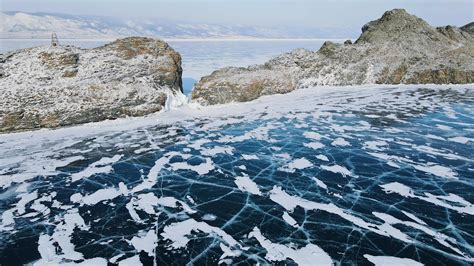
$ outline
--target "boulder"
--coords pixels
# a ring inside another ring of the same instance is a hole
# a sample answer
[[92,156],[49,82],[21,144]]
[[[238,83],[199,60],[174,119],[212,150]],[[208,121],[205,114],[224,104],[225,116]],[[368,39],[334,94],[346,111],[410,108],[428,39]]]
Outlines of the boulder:
[[408,13],[402,9],[395,9],[384,13],[382,17],[363,26],[361,36],[352,44],[346,41],[345,45],[326,41],[317,52],[300,49],[277,57],[264,64],[245,68],[227,68],[216,71],[210,75],[202,78],[196,85],[192,95],[193,101],[206,105],[219,104],[252,100],[263,95],[289,92],[296,89],[312,87],[320,85],[331,85],[336,86],[370,84],[424,84],[428,83],[443,84],[462,84],[474,82],[474,47],[473,22],[461,28],[451,26],[436,28],[431,26],[422,19]]
[[182,79],[181,56],[163,41],[149,38],[132,37],[118,40],[104,46],[92,49],[82,49],[70,46],[38,47],[15,51],[1,56],[0,65],[0,132],[27,130],[38,128],[52,128],[130,116],[141,116],[162,110],[168,97],[182,95]]

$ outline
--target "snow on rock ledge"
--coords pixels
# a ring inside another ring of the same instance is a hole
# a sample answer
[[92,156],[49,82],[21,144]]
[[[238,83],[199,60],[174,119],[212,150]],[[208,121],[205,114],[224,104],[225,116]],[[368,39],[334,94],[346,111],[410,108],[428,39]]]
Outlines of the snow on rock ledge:
[[160,40],[138,37],[131,37],[118,40],[98,48],[90,49],[82,49],[70,46],[41,47],[19,50],[0,56],[0,132],[27,130],[38,128],[51,128],[130,116],[140,116],[159,111],[163,109],[168,98],[182,99],[181,56],[166,43]]
[[316,52],[300,49],[273,59],[262,65],[240,68],[231,67],[220,69],[205,77],[196,85],[192,96],[193,100],[205,105],[250,101],[264,95],[286,93],[299,88],[305,88],[320,85],[332,85],[337,86],[371,84],[459,84],[474,83],[474,34],[472,23],[460,28],[451,26],[435,28],[416,16],[408,14],[404,9],[396,9],[386,12],[380,19],[367,23],[362,29],[362,34],[353,45],[349,40],[343,44],[327,42]]

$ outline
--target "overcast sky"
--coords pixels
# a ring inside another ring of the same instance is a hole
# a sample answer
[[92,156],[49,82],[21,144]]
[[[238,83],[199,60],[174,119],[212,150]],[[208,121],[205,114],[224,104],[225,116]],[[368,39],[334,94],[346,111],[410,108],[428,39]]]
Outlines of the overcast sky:
[[156,18],[229,24],[274,25],[304,26],[315,27],[340,27],[349,28],[360,27],[366,22],[380,17],[384,11],[395,8],[405,8],[410,12],[423,18],[433,25],[437,26],[450,24],[460,26],[473,21],[474,11],[474,0],[316,0],[177,0],[132,0],[128,1],[120,0],[0,0],[2,11],[49,12],[82,15],[95,15],[119,17],[152,19]]

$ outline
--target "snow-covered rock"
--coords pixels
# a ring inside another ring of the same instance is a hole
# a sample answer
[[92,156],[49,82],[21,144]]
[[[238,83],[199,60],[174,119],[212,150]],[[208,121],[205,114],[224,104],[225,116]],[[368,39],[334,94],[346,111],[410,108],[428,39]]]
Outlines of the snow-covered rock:
[[460,28],[451,26],[435,28],[416,16],[408,14],[403,8],[385,12],[380,19],[370,22],[363,27],[361,37],[353,44],[349,40],[343,44],[327,42],[316,52],[300,49],[273,59],[264,64],[242,68],[229,67],[218,70],[200,80],[193,92],[193,100],[205,105],[247,101],[255,99],[263,95],[286,93],[292,90],[320,85],[398,84],[426,84],[430,83],[441,84],[457,84],[474,83],[474,36],[472,23]]
[[182,99],[181,56],[163,41],[149,38],[131,37],[118,40],[98,48],[86,50],[70,46],[45,46],[19,50],[0,56],[0,132],[57,127],[129,116],[140,116],[162,110],[169,98]]

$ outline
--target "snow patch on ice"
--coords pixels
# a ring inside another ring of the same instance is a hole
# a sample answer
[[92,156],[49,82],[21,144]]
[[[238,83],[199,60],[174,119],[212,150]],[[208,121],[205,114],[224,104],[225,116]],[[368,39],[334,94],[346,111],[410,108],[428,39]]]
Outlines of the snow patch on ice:
[[338,165],[334,165],[330,166],[323,165],[320,167],[324,170],[329,171],[334,173],[338,173],[342,175],[344,177],[348,176],[352,176],[357,177],[353,175],[351,171],[346,168],[346,167]]
[[259,159],[258,156],[254,155],[250,155],[242,154],[242,158],[245,160],[257,160]]
[[327,156],[323,155],[317,155],[316,158],[323,161],[329,161],[329,158]]
[[471,138],[459,136],[460,137],[456,137],[450,138],[447,140],[454,142],[462,144],[466,144],[470,142],[473,142],[474,140],[473,138]]
[[284,167],[279,168],[279,170],[292,173],[296,171],[297,170],[306,169],[304,168],[312,167],[313,165],[310,161],[305,158],[300,158],[294,160]]
[[364,257],[376,266],[423,266],[424,264],[418,262],[411,259],[388,256],[374,256],[366,254],[365,253]]
[[290,225],[296,228],[298,227],[298,225],[297,221],[286,212],[284,212],[282,216],[283,220],[289,224]]
[[453,179],[458,179],[457,174],[455,171],[447,167],[439,165],[413,165],[414,168],[421,171],[440,177],[444,178]]
[[186,247],[190,239],[187,236],[192,234],[193,231],[197,231],[212,235],[213,237],[217,237],[219,238],[230,246],[235,248],[240,249],[240,244],[230,235],[221,229],[217,227],[211,226],[204,222],[199,222],[193,219],[189,219],[184,221],[173,223],[166,226],[161,234],[164,239],[172,241],[172,243],[168,246],[172,249],[177,249]]
[[155,230],[150,230],[145,234],[142,233],[144,232],[140,232],[138,236],[135,236],[131,239],[131,243],[138,252],[143,251],[147,253],[150,257],[154,256],[155,251],[154,251],[158,241],[158,238],[156,233]]
[[303,145],[306,147],[314,149],[320,149],[324,147],[325,145],[319,142],[311,142],[309,143],[304,143]]
[[111,164],[118,162],[123,156],[124,155],[116,155],[111,158],[105,157],[100,159],[99,161],[95,162],[90,165],[85,169],[79,172],[75,173],[71,175],[71,182],[75,182],[81,179],[90,177],[97,174],[104,174],[109,173],[113,171]]
[[368,141],[364,143],[364,148],[372,150],[376,150],[379,151],[384,150],[387,145],[388,147],[388,143],[386,141],[378,140],[376,141]]
[[266,259],[273,262],[285,261],[287,259],[292,259],[296,264],[301,265],[313,265],[317,262],[318,265],[333,265],[331,257],[322,249],[318,246],[310,243],[303,247],[299,249],[280,244],[274,243],[269,240],[263,236],[259,228],[255,227],[251,233],[249,234],[249,238],[255,237],[261,246],[267,250]]
[[303,134],[306,138],[315,140],[319,140],[323,137],[318,133],[314,132],[304,132]]
[[313,177],[313,179],[319,187],[320,187],[326,190],[328,189],[327,185],[322,181],[320,180],[315,177]]
[[349,210],[344,210],[331,203],[327,204],[310,201],[294,196],[289,195],[279,187],[274,186],[270,193],[270,199],[283,207],[288,211],[292,211],[298,206],[299,206],[307,210],[321,210],[338,216],[352,223],[357,226],[386,237],[392,237],[407,243],[416,243],[416,240],[412,239],[406,234],[392,225],[401,224],[421,231],[432,237],[441,244],[451,249],[465,258],[466,255],[450,243],[458,243],[455,239],[433,230],[421,224],[408,221],[403,221],[384,213],[373,212],[372,214],[383,221],[384,223],[380,224],[372,223],[366,221],[350,213]]
[[135,256],[122,260],[119,262],[119,266],[141,266],[143,265],[140,260],[140,256],[139,255],[135,255]]
[[217,155],[218,154],[224,154],[233,155],[234,149],[233,147],[227,146],[220,146],[218,147],[214,147],[210,149],[203,149],[201,152],[202,155],[210,156],[212,157]]
[[[424,196],[416,195],[411,188],[407,186],[397,182],[385,184],[379,186],[387,193],[395,193],[400,195],[404,197],[416,198],[439,206],[454,210],[460,213],[464,213],[474,215],[474,205],[463,198],[457,195],[451,193],[446,196],[438,195],[434,195],[430,193],[424,193]],[[450,202],[456,204],[450,204]]]
[[72,202],[77,203],[81,203],[87,205],[94,205],[100,202],[107,200],[111,200],[123,194],[122,193],[121,191],[116,189],[117,188],[107,188],[105,189],[100,189],[93,193],[89,195],[83,196],[79,193],[73,194],[70,199]]
[[236,177],[234,182],[240,190],[244,192],[248,192],[255,195],[262,195],[262,194],[257,184],[247,176],[239,176],[241,177]]
[[195,172],[199,174],[199,175],[203,175],[207,174],[215,168],[214,164],[210,158],[205,158],[205,162],[198,165],[191,165],[185,162],[180,162],[174,163],[170,165],[173,170],[190,170]]
[[334,140],[331,144],[334,146],[339,146],[341,147],[350,146],[350,143],[344,139],[342,138],[338,138]]

